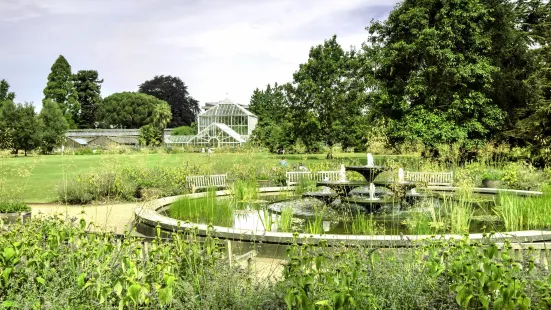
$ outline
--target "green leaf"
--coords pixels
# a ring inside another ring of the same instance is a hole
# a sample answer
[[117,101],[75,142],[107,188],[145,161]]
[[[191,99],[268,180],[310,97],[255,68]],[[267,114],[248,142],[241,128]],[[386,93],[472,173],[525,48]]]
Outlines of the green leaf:
[[136,303],[138,302],[141,289],[141,286],[138,284],[133,284],[128,288],[128,292],[127,295]]
[[15,254],[15,250],[13,248],[9,247],[3,249],[3,257],[7,260],[9,261]]
[[122,285],[121,285],[120,281],[117,281],[114,287],[113,286],[113,291],[115,292],[117,296],[121,296],[122,289]]
[[172,288],[170,287],[165,287],[159,291],[159,296],[161,303],[165,305],[173,303],[172,302],[173,297]]
[[83,287],[85,283],[86,273],[82,273],[78,276],[77,283],[79,288],[83,288]]
[[37,282],[43,285],[45,285],[45,279],[41,277],[37,277],[36,280]]

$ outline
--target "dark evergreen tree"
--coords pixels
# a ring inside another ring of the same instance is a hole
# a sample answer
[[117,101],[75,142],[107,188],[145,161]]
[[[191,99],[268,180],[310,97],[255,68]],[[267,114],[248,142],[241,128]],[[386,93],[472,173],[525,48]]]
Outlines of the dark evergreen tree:
[[189,126],[196,121],[197,116],[200,111],[198,101],[189,95],[186,84],[181,79],[177,77],[160,75],[162,76],[155,76],[153,79],[146,81],[139,86],[139,92],[150,95],[167,102],[170,106],[172,114],[172,118],[168,125],[169,128],[173,128],[181,126]]
[[95,128],[96,116],[96,109],[101,100],[101,84],[103,83],[103,79],[100,80],[97,70],[81,70],[75,75],[74,80],[75,87],[77,94],[80,107],[80,113],[78,123],[79,128]]
[[48,80],[46,88],[44,90],[44,102],[50,100],[58,105],[64,116],[70,128],[76,128],[76,123],[80,110],[80,106],[78,100],[78,96],[74,86],[73,76],[71,72],[71,67],[65,58],[61,54],[51,68],[51,72],[48,76]]

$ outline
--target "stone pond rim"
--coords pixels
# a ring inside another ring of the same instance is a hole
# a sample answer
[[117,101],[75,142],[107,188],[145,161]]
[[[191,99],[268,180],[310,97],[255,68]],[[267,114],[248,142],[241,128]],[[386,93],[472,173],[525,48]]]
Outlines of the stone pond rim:
[[[323,240],[329,245],[339,245],[343,244],[354,245],[358,244],[367,246],[388,247],[409,247],[416,246],[414,242],[433,237],[429,235],[352,235],[330,234],[315,234],[301,233],[294,237],[294,233],[257,231],[217,226],[212,226],[219,239],[242,242],[260,242],[274,244],[289,245],[295,242],[299,244],[307,243],[316,244]],[[188,223],[162,215],[158,212],[166,210],[171,203],[183,197],[194,198],[204,197],[207,193],[196,193],[192,194],[161,198],[138,207],[134,210],[137,231],[147,236],[155,236],[158,224],[164,237],[170,237],[173,232],[189,228],[196,227],[200,236],[206,236],[210,226],[206,224]],[[529,231],[499,232],[494,234],[490,240],[495,241],[509,239],[515,242],[532,242],[551,241],[551,231],[541,230],[531,230]],[[289,187],[270,187],[259,189],[262,194],[276,193],[289,190]],[[482,242],[488,239],[481,233],[468,234],[470,239]],[[436,235],[435,238],[458,239],[464,236],[459,234]],[[229,190],[216,191],[217,196],[229,196]],[[536,196],[542,192],[531,192]]]

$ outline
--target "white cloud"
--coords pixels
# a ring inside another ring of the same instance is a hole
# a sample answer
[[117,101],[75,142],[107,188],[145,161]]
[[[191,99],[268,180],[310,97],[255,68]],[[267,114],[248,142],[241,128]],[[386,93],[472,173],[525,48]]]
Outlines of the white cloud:
[[[11,84],[19,99],[40,102],[48,70],[58,54],[63,54],[75,69],[97,69],[105,80],[103,88],[104,96],[114,92],[135,90],[138,84],[158,74],[169,74],[181,77],[188,86],[191,94],[201,102],[222,100],[227,92],[235,101],[247,103],[255,87],[263,88],[267,83],[290,81],[299,64],[306,61],[309,49],[336,33],[343,48],[347,48],[351,45],[358,47],[368,37],[364,28],[373,17],[380,15],[381,8],[394,5],[387,0],[215,0],[193,1],[167,0],[160,1],[150,0],[29,0],[23,1],[5,0],[0,2],[0,20],[8,20],[14,30],[11,47],[3,52],[9,56],[0,59],[0,64],[11,62],[10,68],[26,66],[29,62],[42,64],[34,69],[26,68],[25,72],[38,76],[31,81],[18,73],[2,72]],[[28,46],[30,42],[39,42],[39,48],[21,53],[22,46]],[[8,23],[0,23],[0,29]],[[15,56],[10,59],[9,51]]]

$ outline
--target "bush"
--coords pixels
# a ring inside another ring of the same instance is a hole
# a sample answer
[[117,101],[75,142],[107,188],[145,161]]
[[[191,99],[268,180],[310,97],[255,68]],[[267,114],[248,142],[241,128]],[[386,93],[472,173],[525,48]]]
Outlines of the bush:
[[0,268],[3,272],[0,294],[2,308],[25,309],[120,309],[270,309],[279,303],[274,297],[272,285],[252,278],[238,266],[232,268],[228,264],[220,242],[210,235],[200,243],[193,230],[176,232],[172,235],[178,242],[165,242],[159,238],[152,242],[147,256],[142,255],[143,245],[141,239],[127,238],[121,243],[117,237],[109,233],[95,234],[86,234],[87,224],[83,219],[76,222],[56,217],[51,217],[44,220],[36,219],[25,225],[15,224],[0,237],[0,248],[3,252]]
[[196,135],[197,133],[195,128],[188,126],[179,126],[181,127],[174,128],[172,132],[171,131],[171,135],[176,135],[189,136]]
[[18,201],[6,200],[0,200],[0,213],[7,213],[26,212],[31,211],[31,209],[26,203]]

